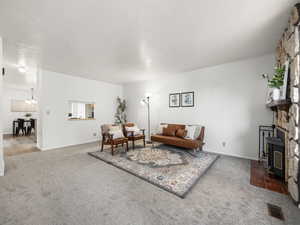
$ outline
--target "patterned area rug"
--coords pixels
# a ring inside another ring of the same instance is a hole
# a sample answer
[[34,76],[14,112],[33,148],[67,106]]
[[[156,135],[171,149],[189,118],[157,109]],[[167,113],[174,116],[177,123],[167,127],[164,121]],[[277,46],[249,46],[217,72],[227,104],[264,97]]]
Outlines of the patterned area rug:
[[90,155],[108,163],[116,167],[132,174],[161,188],[178,196],[184,198],[186,195],[196,183],[199,179],[210,167],[217,159],[218,155],[205,152],[199,152],[195,155],[185,150],[165,145],[159,145],[154,148],[150,147],[138,147],[134,150],[130,149],[127,155],[122,148],[119,148],[119,152],[116,152],[114,156],[111,155],[110,149],[107,149],[102,152],[99,151],[87,153]]

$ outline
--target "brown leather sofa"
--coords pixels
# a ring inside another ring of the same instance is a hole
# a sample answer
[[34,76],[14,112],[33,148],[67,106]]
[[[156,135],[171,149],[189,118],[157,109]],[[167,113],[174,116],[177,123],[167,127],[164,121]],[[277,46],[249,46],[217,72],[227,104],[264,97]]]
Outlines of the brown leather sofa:
[[[168,136],[161,134],[159,134],[151,135],[151,141],[156,142],[164,143],[164,144],[176,146],[188,149],[201,150],[204,144],[204,139],[205,127],[201,126],[198,126],[200,129],[199,135],[196,138],[192,139],[181,138],[176,136]],[[167,127],[176,127],[176,129],[185,129],[186,125],[180,124],[167,124],[163,123],[160,125],[167,125]]]

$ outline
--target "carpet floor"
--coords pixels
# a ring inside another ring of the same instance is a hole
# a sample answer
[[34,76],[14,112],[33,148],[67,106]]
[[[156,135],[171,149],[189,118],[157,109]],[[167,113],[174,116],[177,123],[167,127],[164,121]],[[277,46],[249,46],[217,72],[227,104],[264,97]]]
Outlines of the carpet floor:
[[201,151],[197,152],[198,156],[192,156],[187,150],[178,148],[171,146],[161,144],[154,146],[138,146],[134,149],[126,153],[123,149],[123,147],[119,147],[119,151],[112,155],[110,149],[88,153],[90,155],[142,179],[167,191],[174,194],[179,197],[184,198],[201,177],[212,165],[217,159],[219,155],[203,152]]
[[[87,152],[96,151],[100,146],[96,143],[76,146],[42,152],[36,152],[13,156],[5,157],[6,167],[6,177],[0,177],[0,225],[127,225],[172,225],[197,225],[237,224],[242,225],[269,225],[284,224],[295,225],[300,224],[300,211],[293,204],[289,196],[270,191],[250,185],[250,160],[221,156],[201,178],[197,184],[184,199],[179,198],[126,172],[98,160],[88,155]],[[280,206],[283,210],[285,221],[281,221],[268,215],[267,203]]]

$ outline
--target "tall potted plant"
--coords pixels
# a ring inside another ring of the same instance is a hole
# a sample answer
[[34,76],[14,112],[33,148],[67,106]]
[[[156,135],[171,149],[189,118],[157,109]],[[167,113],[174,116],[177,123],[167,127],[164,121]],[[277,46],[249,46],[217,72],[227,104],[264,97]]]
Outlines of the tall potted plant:
[[282,67],[277,67],[275,68],[275,72],[272,79],[270,80],[269,80],[268,84],[270,88],[273,88],[272,95],[273,100],[275,101],[280,99],[280,88],[284,83],[284,76],[285,70],[284,66]]
[[121,100],[121,99],[119,96],[117,99],[117,105],[118,103],[117,110],[117,111],[115,115],[115,123],[118,124],[123,124],[127,122],[126,107],[127,107],[126,104],[126,100]]

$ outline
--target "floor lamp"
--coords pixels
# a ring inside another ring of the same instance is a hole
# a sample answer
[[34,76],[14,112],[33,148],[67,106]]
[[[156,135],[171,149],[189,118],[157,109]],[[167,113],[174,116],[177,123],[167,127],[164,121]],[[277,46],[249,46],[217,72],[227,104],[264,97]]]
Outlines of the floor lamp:
[[153,142],[151,142],[150,129],[150,98],[151,94],[146,94],[146,98],[142,99],[141,102],[142,104],[147,106],[147,110],[148,124],[148,138],[147,142],[148,144]]

